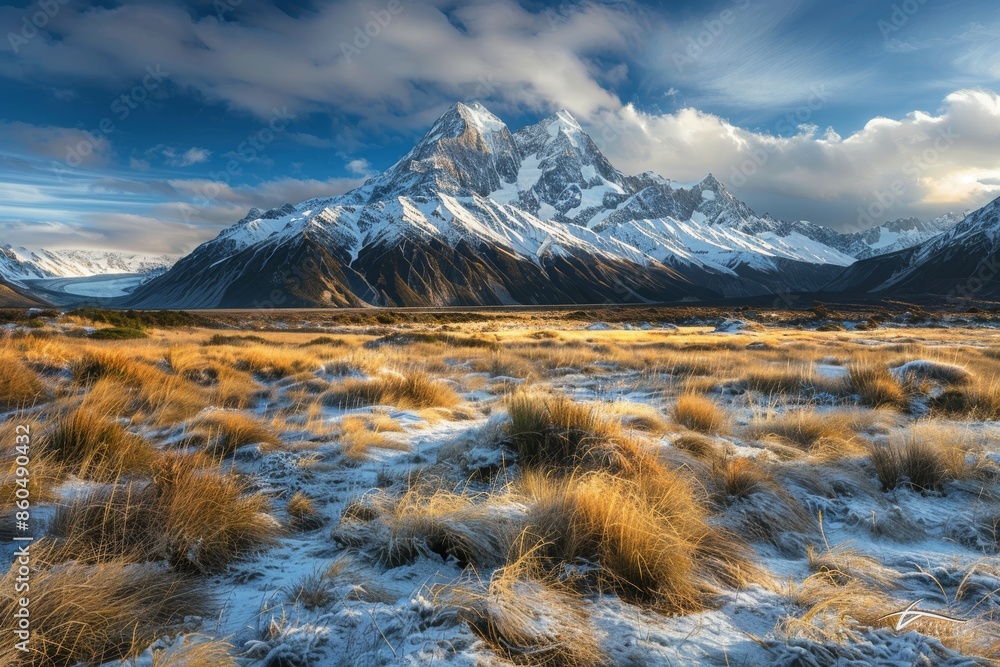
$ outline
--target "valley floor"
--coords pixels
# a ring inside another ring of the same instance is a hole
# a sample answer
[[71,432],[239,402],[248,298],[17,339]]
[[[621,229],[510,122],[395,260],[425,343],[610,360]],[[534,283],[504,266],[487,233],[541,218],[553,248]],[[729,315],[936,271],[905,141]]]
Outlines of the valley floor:
[[[262,332],[250,313],[226,314],[228,328],[162,327],[161,322],[44,313],[7,325],[0,340],[0,408],[4,411],[2,536],[31,535],[31,652],[18,652],[4,627],[0,663],[40,665],[509,665],[980,665],[1000,662],[1000,332],[991,321],[920,322],[913,316],[806,326],[703,317],[676,324],[619,317],[607,322],[544,315],[396,319],[324,322],[283,316]],[[9,625],[18,606],[16,562],[0,584],[0,615]],[[17,528],[14,502],[30,477],[30,528]],[[17,459],[15,428],[31,428],[30,464]],[[911,606],[939,617],[899,616]]]

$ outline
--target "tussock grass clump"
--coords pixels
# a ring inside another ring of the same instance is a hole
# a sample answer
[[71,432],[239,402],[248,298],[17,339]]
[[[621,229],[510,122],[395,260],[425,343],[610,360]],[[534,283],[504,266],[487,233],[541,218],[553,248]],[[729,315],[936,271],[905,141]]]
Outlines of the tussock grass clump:
[[152,368],[122,348],[98,348],[84,351],[81,355],[73,360],[71,364],[71,372],[76,381],[86,384],[90,384],[101,378],[111,377],[117,379],[139,381],[147,377]]
[[892,439],[887,443],[872,445],[869,450],[869,457],[884,491],[892,490],[903,484],[916,491],[940,491],[947,482],[967,477],[971,470],[967,462],[967,451],[927,433],[915,432]]
[[314,370],[319,368],[319,362],[313,355],[297,350],[284,349],[271,345],[254,345],[238,350],[236,368],[272,380],[290,376],[300,372]]
[[697,459],[705,461],[711,461],[723,458],[726,453],[726,445],[710,437],[695,433],[683,435],[673,440],[672,446],[680,450],[689,454]]
[[517,457],[518,464],[526,469],[544,468],[568,470],[583,467],[588,469],[631,470],[648,458],[637,441],[623,432],[620,422],[604,415],[598,408],[574,402],[570,399],[531,392],[518,392],[506,402],[510,420],[507,427],[507,438]]
[[748,552],[739,540],[708,525],[706,509],[696,499],[693,489],[673,472],[665,469],[631,480],[600,472],[571,477],[552,477],[537,473],[526,474],[518,486],[529,504],[527,544],[549,563],[600,563],[600,569],[594,573],[599,587],[609,587],[628,599],[655,604],[669,613],[683,613],[706,608],[719,584],[740,586],[760,576],[748,559]]
[[860,427],[864,427],[868,422],[855,413],[840,411],[827,411],[821,412],[811,408],[799,408],[781,413],[770,413],[753,421],[746,430],[748,435],[753,438],[770,440],[827,458],[835,458],[863,453],[862,440],[856,435],[855,430]]
[[[31,578],[30,608],[32,633],[29,654],[18,652],[8,640],[0,650],[0,663],[7,665],[21,664],[42,667],[60,667],[78,664],[94,665],[135,655],[170,628],[180,628],[186,617],[207,615],[213,605],[202,584],[183,574],[169,570],[165,565],[111,560],[98,564],[66,563],[56,567],[35,568]],[[18,597],[4,594],[0,599],[0,614],[7,619],[13,619]],[[14,590],[17,567],[16,562],[0,583],[8,591]],[[32,547],[33,562],[40,563],[47,559],[37,544]]]
[[153,480],[159,491],[158,505],[162,518],[163,549],[175,567],[205,571],[219,570],[231,563],[256,553],[273,544],[281,530],[277,523],[268,513],[269,503],[262,494],[249,494],[245,484],[236,475],[197,467],[190,456],[167,457],[156,469]]
[[774,478],[758,461],[742,457],[728,457],[713,463],[710,480],[716,497],[722,499],[745,499],[758,492],[774,490],[776,485]]
[[694,431],[712,434],[725,434],[730,428],[730,419],[728,413],[715,402],[708,398],[697,394],[686,394],[679,397],[673,409],[674,419],[680,424]]
[[1000,419],[1000,382],[992,380],[975,382],[963,387],[952,387],[931,398],[929,404],[932,413],[948,417],[978,420],[995,420]]
[[402,427],[397,422],[387,415],[380,413],[376,413],[368,415],[354,415],[343,418],[340,423],[337,430],[338,441],[341,447],[341,451],[348,462],[355,464],[366,460],[372,448],[377,448],[401,451],[407,451],[410,446],[406,443],[386,437],[383,433],[401,431]]
[[31,407],[43,399],[46,393],[45,387],[36,373],[28,368],[15,355],[5,352],[0,352],[0,411],[6,411],[27,408]]
[[42,451],[51,456],[56,463],[63,464],[78,476],[99,481],[113,481],[124,475],[135,475],[147,473],[158,455],[156,451],[143,438],[128,431],[118,423],[101,417],[84,409],[79,409],[57,421],[42,438]]
[[364,405],[392,405],[402,409],[421,409],[435,407],[451,408],[457,405],[460,400],[458,395],[449,385],[422,372],[412,372],[405,375],[392,373],[368,379],[354,378],[347,378],[335,385],[324,397],[325,404],[341,407],[356,407]]
[[153,649],[152,654],[151,667],[237,667],[238,663],[233,654],[234,647],[229,643],[205,637],[189,635],[177,639],[171,645],[161,649]]
[[875,408],[890,408],[902,410],[908,406],[908,395],[902,383],[884,364],[864,363],[856,363],[849,366],[849,382],[854,392],[860,396],[862,405]]
[[377,537],[379,560],[384,564],[391,567],[410,562],[419,555],[430,556],[436,554],[442,558],[455,557],[460,564],[472,563],[478,566],[495,567],[504,562],[517,531],[516,512],[487,495],[477,497],[440,490],[429,493],[415,485],[399,498],[384,500],[381,504],[376,528],[380,531]]
[[241,447],[252,444],[278,445],[281,441],[276,431],[259,419],[246,413],[223,410],[214,410],[197,419],[195,426],[208,432],[208,444],[205,452],[216,457],[230,456]]
[[257,552],[272,544],[280,531],[277,522],[266,513],[269,505],[263,495],[247,493],[246,487],[236,476],[206,467],[210,462],[201,456],[167,456],[155,466],[152,484],[135,483],[99,489],[58,509],[50,529],[63,559],[98,563],[116,559],[138,562],[165,560],[183,571],[214,571]]
[[130,562],[143,562],[157,559],[160,537],[159,489],[153,485],[137,483],[98,488],[66,505],[58,506],[49,528],[49,534],[56,539],[62,559],[92,563],[118,559]]
[[597,667],[607,662],[599,641],[599,636],[589,617],[579,594],[544,571],[542,564],[530,554],[494,571],[484,591],[481,586],[460,586],[439,591],[436,601],[458,609],[459,617],[466,621],[470,627],[494,652],[515,664],[549,667]]
[[325,524],[325,517],[317,509],[314,502],[310,497],[299,491],[294,494],[287,503],[286,510],[290,518],[290,527],[295,530],[305,531],[314,530]]

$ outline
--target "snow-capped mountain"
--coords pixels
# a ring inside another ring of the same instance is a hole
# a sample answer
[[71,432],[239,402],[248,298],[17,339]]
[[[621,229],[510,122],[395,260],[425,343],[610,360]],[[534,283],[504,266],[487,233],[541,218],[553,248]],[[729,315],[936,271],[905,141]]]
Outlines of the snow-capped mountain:
[[153,275],[164,272],[177,260],[173,256],[150,256],[106,251],[84,250],[60,250],[30,249],[3,244],[0,248],[0,277],[19,285],[25,280],[53,278],[71,278],[110,274],[148,274]]
[[831,291],[886,293],[896,295],[931,295],[948,297],[956,300],[975,299],[994,299],[1000,296],[1000,282],[996,279],[1000,271],[1000,197],[984,207],[972,213],[943,232],[915,246],[887,254],[861,260],[850,267],[825,289]]
[[561,111],[515,133],[479,103],[453,105],[400,161],[347,194],[264,211],[253,209],[246,217],[178,262],[171,270],[139,287],[126,303],[144,307],[231,307],[381,305],[444,305],[648,302],[819,289],[856,260],[844,235],[805,222],[787,223],[759,216],[710,175],[698,183],[678,183],[649,172],[629,177],[614,168],[568,111]]

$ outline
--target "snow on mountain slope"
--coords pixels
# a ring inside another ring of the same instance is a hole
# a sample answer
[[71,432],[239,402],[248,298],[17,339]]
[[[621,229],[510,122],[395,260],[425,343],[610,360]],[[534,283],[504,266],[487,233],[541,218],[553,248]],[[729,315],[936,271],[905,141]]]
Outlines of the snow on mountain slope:
[[[1000,264],[1000,197],[984,207],[970,214],[957,224],[918,245],[891,253],[864,259],[853,265],[827,287],[827,291],[845,291],[916,295],[934,295],[960,299],[995,299],[1000,296],[1000,285],[997,280],[997,268]],[[950,220],[939,220],[938,224],[948,224]]]
[[4,244],[0,249],[0,275],[9,281],[19,284],[24,280],[52,278],[82,277],[109,274],[155,274],[165,272],[176,260],[175,256],[151,256],[105,251],[83,250],[62,250],[28,249]]
[[[854,249],[865,241],[805,222],[785,222],[757,214],[710,175],[696,183],[681,184],[652,173],[626,177],[611,164],[575,119],[565,109],[515,133],[481,104],[456,104],[438,119],[421,140],[390,168],[345,195],[311,200],[266,211],[252,209],[246,217],[185,257],[170,271],[135,291],[135,303],[156,304],[161,289],[174,308],[191,302],[203,306],[274,301],[260,295],[294,291],[296,302],[308,305],[453,303],[509,303],[523,297],[539,303],[562,299],[617,299],[668,300],[700,294],[744,295],[822,285],[855,259]],[[903,226],[868,236],[887,247],[916,237]],[[619,288],[624,282],[636,286],[630,293]]]

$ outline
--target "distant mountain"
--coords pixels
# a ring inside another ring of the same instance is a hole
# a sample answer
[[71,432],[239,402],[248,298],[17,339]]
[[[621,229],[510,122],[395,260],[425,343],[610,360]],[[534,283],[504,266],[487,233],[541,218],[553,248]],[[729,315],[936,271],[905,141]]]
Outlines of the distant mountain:
[[864,238],[839,233],[807,222],[784,222],[756,214],[710,175],[697,183],[678,183],[649,172],[629,177],[615,168],[571,115],[563,110],[515,133],[480,104],[457,104],[447,111],[400,161],[351,192],[264,211],[257,209],[136,290],[124,303],[138,307],[399,306],[657,302],[820,289],[876,244],[890,245],[916,236],[884,227]]
[[169,256],[150,256],[106,251],[84,250],[59,250],[29,249],[3,244],[0,248],[0,276],[13,284],[21,284],[25,280],[53,278],[70,278],[111,274],[155,274],[165,272],[177,258]]
[[912,247],[887,254],[864,259],[852,265],[826,287],[826,291],[884,294],[898,296],[924,296],[929,295],[961,301],[967,299],[1000,299],[1000,198],[972,213],[943,232]]

